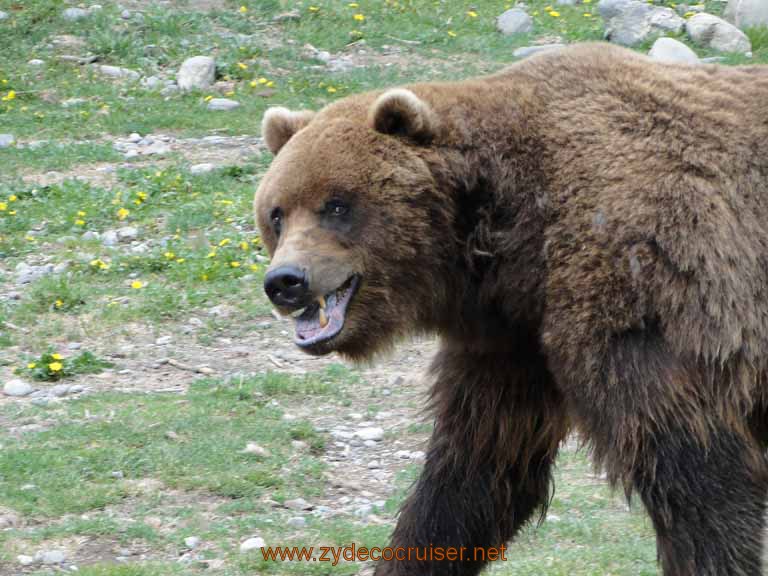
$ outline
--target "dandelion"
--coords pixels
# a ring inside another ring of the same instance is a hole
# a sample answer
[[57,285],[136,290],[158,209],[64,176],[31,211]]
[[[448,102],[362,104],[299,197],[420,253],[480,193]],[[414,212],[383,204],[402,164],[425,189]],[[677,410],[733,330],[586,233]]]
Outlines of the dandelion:
[[54,307],[58,309],[62,307],[63,307],[64,303],[62,300],[58,299],[54,302]]
[[359,6],[360,5],[356,2],[351,2],[347,5],[351,8],[358,8]]
[[321,9],[319,7],[315,6],[309,6],[308,9],[311,12],[317,12]]
[[90,261],[90,265],[93,267],[98,268],[101,270],[105,270],[109,268],[109,264],[108,264],[104,262],[100,259],[95,259]]
[[177,258],[175,261],[180,264],[184,262],[185,260],[185,258]]
[[142,191],[138,191],[137,190],[136,195],[141,201],[147,200],[146,199],[148,196],[146,192]]
[[62,363],[58,362],[53,362],[48,364],[48,369],[52,372],[57,373],[55,372],[60,372],[63,368],[63,367]]
[[232,261],[228,264],[233,268],[237,268],[240,267],[240,262],[238,261]]
[[76,219],[74,223],[78,226],[84,226],[86,223],[86,221],[82,219]]
[[207,254],[206,258],[215,258],[217,254],[216,251],[217,250],[212,250]]
[[5,101],[11,101],[15,99],[16,97],[16,92],[12,90],[10,90],[6,95],[1,98],[0,99],[0,100]]
[[206,281],[210,278],[209,277],[208,274],[202,274],[201,276],[201,280]]
[[130,213],[131,212],[127,209],[123,207],[121,207],[117,212],[117,219],[121,221],[126,219]]
[[204,101],[207,102],[208,102],[213,99],[213,97],[212,95],[208,95],[204,97]]
[[362,22],[365,20],[365,16],[364,15],[360,13],[357,13],[353,15],[353,18],[355,21]]
[[251,80],[249,84],[250,86],[250,87],[254,88],[258,86],[258,84],[256,80]]
[[53,360],[62,360],[63,358],[64,357],[60,354],[58,353],[54,353],[50,355]]
[[86,216],[86,212],[81,210],[77,212],[77,216],[81,217],[85,217]]
[[239,9],[239,11],[241,14],[245,14],[248,12],[248,8],[244,5],[241,5]]
[[223,247],[231,243],[231,240],[227,238],[220,240],[219,245],[221,247]]
[[244,70],[248,69],[248,65],[247,64],[242,62],[238,62],[237,66],[242,70]]
[[275,82],[273,81],[268,81],[266,84],[267,87],[270,88],[274,87],[275,86]]
[[168,251],[164,253],[164,257],[169,260],[173,260],[175,258],[175,254],[171,251]]
[[31,362],[27,364],[27,369],[33,370],[31,369],[33,369],[37,366],[35,362]]
[[12,194],[12,195],[9,196],[8,199],[9,202],[14,202],[18,200],[17,196]]
[[241,249],[245,251],[249,249],[249,245],[247,241],[241,241],[239,245]]
[[332,86],[328,86],[327,88],[327,92],[329,93],[333,93],[337,92],[337,90],[336,88]]
[[142,289],[145,285],[142,281],[138,280],[134,280],[131,284],[131,288],[134,289]]
[[456,37],[458,35],[452,30],[448,30],[447,32],[448,36],[452,37]]
[[266,84],[268,83],[268,79],[264,78],[265,77],[261,77],[258,79],[258,83],[261,84]]
[[3,202],[0,202],[0,212],[8,210],[7,209],[7,203]]
[[547,13],[552,17],[556,18],[560,17],[560,13],[558,11],[552,10]]
[[252,264],[249,266],[250,270],[255,272],[259,270],[260,268],[258,264]]
[[470,10],[466,12],[467,16],[468,16],[471,18],[475,18],[478,16],[477,12],[473,10]]

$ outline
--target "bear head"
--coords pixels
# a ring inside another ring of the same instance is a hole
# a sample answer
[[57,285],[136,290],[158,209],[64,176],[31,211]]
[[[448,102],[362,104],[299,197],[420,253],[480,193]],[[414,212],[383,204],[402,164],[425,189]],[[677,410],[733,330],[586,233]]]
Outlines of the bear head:
[[319,355],[335,351],[357,360],[369,357],[405,333],[427,329],[444,293],[443,265],[455,243],[452,230],[454,211],[436,177],[440,161],[435,142],[441,131],[440,121],[430,105],[413,91],[403,88],[348,97],[316,112],[270,108],[263,118],[262,134],[274,158],[255,195],[254,210],[263,241],[272,258],[265,277],[265,292],[281,314],[295,316],[295,343],[307,353]]

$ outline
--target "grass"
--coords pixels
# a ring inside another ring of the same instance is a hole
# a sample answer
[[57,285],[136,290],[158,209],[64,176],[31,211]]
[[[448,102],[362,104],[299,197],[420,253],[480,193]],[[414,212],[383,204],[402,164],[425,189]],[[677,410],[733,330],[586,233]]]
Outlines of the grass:
[[[274,325],[261,288],[266,256],[250,214],[252,194],[272,158],[256,149],[244,160],[220,152],[213,173],[191,174],[196,157],[182,146],[164,158],[140,157],[127,162],[112,142],[133,132],[188,138],[206,135],[257,135],[261,114],[270,105],[315,109],[351,93],[424,79],[447,79],[494,71],[513,61],[514,48],[535,43],[601,40],[604,31],[594,0],[571,7],[540,0],[526,2],[535,26],[530,35],[510,37],[495,33],[495,18],[514,3],[494,0],[424,2],[415,0],[233,0],[150,3],[126,20],[113,0],[83,20],[68,23],[60,14],[70,3],[59,0],[0,0],[0,8],[11,15],[0,23],[0,133],[12,133],[21,145],[0,149],[0,366],[9,379],[16,368],[32,382],[31,362],[49,366],[58,351],[73,370],[61,375],[94,391],[81,398],[38,405],[28,402],[0,404],[0,512],[14,510],[25,522],[0,532],[0,574],[17,574],[16,553],[86,542],[95,550],[79,558],[79,575],[100,576],[291,574],[356,574],[359,565],[275,564],[238,552],[239,541],[258,533],[271,543],[385,546],[395,512],[419,472],[418,464],[403,464],[376,524],[345,514],[334,517],[308,515],[305,529],[290,528],[284,502],[297,497],[321,500],[328,496],[329,455],[335,442],[318,422],[354,410],[373,421],[394,406],[411,411],[420,403],[415,397],[374,395],[362,373],[337,364],[303,373],[291,359],[272,354],[275,341],[289,339],[281,325]],[[511,576],[657,575],[652,532],[643,510],[630,511],[591,474],[585,455],[565,449],[557,473],[557,492],[546,524],[525,531],[510,550],[511,562],[495,564],[490,573]],[[126,391],[162,357],[178,358],[194,346],[215,351],[198,360],[209,361],[220,351],[243,346],[246,365],[254,346],[267,364],[196,380],[181,392]],[[187,93],[161,91],[185,58],[201,53],[215,56],[217,84],[209,90]],[[105,78],[91,67],[62,60],[61,55],[85,57],[160,78],[157,86]],[[415,419],[395,430],[386,429],[385,442],[420,443],[431,433],[432,424]],[[726,56],[726,64],[768,63],[768,30],[748,29],[754,56]],[[22,266],[59,266],[58,271],[21,286],[17,281]],[[205,101],[218,95],[236,99],[242,105],[231,113],[208,112]],[[190,333],[183,346],[153,347],[154,337]],[[355,64],[334,72],[318,56],[320,50]],[[182,544],[191,534],[205,542],[193,555]],[[137,551],[124,565],[112,561],[122,547]],[[242,451],[250,441],[268,450],[264,457]],[[706,11],[721,13],[721,2],[705,0]],[[69,352],[67,343],[83,342],[83,352]],[[119,392],[108,388],[116,380],[126,384]],[[37,565],[26,574],[51,574]],[[700,56],[718,55],[693,46]]]

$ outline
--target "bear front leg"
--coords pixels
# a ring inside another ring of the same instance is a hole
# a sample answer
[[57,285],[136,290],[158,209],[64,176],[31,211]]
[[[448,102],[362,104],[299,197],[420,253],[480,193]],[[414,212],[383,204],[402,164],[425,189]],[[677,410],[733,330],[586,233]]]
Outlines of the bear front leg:
[[[375,572],[376,576],[471,576],[481,571],[489,547],[501,547],[537,511],[543,512],[550,498],[552,465],[559,445],[567,433],[567,424],[561,399],[553,386],[544,362],[537,350],[496,353],[469,351],[457,344],[444,346],[433,362],[432,370],[436,379],[432,394],[432,406],[436,414],[435,426],[423,472],[413,492],[402,507],[390,547],[400,560],[380,561]],[[451,559],[451,548],[462,556]],[[442,551],[444,559],[435,558]]]
[[591,445],[598,464],[603,464],[611,481],[639,494],[651,518],[656,532],[658,555],[665,576],[760,576],[762,557],[765,499],[768,494],[768,464],[758,440],[751,434],[747,416],[738,405],[729,405],[726,391],[734,384],[728,380],[737,370],[719,370],[693,360],[685,361],[674,354],[659,334],[652,330],[629,332],[606,340],[598,355],[594,344],[584,344],[579,353],[568,358],[552,350],[553,366],[562,377],[563,388],[576,412],[576,423]]

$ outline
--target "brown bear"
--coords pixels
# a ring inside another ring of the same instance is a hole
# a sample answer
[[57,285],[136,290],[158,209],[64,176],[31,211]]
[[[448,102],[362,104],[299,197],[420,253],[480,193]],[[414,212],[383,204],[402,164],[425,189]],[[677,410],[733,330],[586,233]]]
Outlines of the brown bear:
[[[560,443],[576,431],[613,482],[640,496],[656,529],[659,560],[666,576],[760,575],[764,506],[768,485],[768,67],[663,64],[611,45],[591,44],[535,55],[494,75],[457,82],[427,83],[346,97],[315,113],[274,108],[265,115],[262,134],[275,157],[257,192],[254,211],[272,262],[265,279],[265,291],[281,313],[297,313],[295,343],[309,354],[338,353],[365,360],[410,332],[439,334],[442,346],[432,365],[435,425],[423,473],[402,509],[391,541],[394,547],[499,547],[547,507],[551,493],[551,472]],[[484,564],[470,553],[451,561],[412,556],[378,564],[376,575],[475,575]]]

